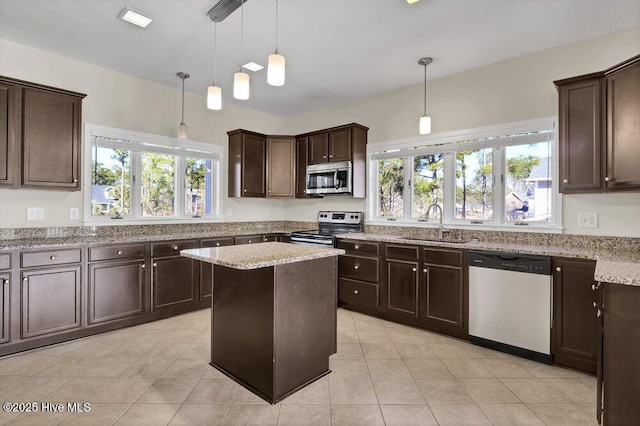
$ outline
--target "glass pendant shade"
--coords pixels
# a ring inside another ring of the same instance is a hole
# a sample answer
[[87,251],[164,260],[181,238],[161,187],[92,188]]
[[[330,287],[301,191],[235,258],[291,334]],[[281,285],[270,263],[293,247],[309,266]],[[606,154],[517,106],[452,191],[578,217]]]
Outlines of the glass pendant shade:
[[221,88],[213,85],[208,87],[207,92],[207,108],[211,110],[221,110],[222,106],[222,99]]
[[419,125],[419,133],[422,135],[430,134],[431,132],[431,117],[425,115],[420,118]]
[[284,85],[285,81],[285,57],[277,53],[273,53],[268,58],[268,64],[267,81],[269,85],[276,86],[280,86]]
[[187,132],[187,127],[185,123],[183,122],[181,122],[178,127],[177,134],[177,138],[180,139],[184,139],[182,140],[188,139]]
[[250,91],[249,79],[249,75],[243,72],[238,72],[234,74],[234,83],[233,94],[234,98],[241,100],[245,100],[249,99]]

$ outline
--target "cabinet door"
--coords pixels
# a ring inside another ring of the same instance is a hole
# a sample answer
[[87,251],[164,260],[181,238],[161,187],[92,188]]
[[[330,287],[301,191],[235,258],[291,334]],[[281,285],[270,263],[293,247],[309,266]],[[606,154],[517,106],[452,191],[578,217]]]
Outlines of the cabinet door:
[[625,67],[607,76],[607,153],[608,163],[606,181],[607,189],[617,190],[636,189],[640,188],[640,147],[639,143],[640,137],[640,58],[633,64]]
[[[213,277],[213,264],[200,261],[200,290],[199,292],[200,296],[199,300],[202,300],[206,298],[210,298],[212,293]],[[219,238],[202,240],[201,247],[218,247],[234,245],[234,237],[226,237],[224,238]]]
[[402,314],[418,317],[418,279],[419,275],[417,271],[419,266],[418,262],[404,261],[392,260],[394,261],[387,261],[387,280],[386,284],[387,290],[387,310]]
[[303,198],[307,197],[306,190],[306,177],[307,155],[307,137],[296,138],[296,159],[295,194],[296,198]]
[[281,137],[279,138],[267,138],[267,174],[268,188],[267,197],[294,198],[295,156],[295,141],[293,137]]
[[335,130],[329,132],[329,162],[344,161],[348,161],[352,159],[351,152],[351,128]]
[[425,320],[427,327],[436,331],[443,331],[451,329],[465,329],[465,296],[463,270],[459,267],[429,264],[424,264],[422,271],[425,290],[423,301],[424,307],[420,313],[420,317]]
[[169,258],[152,258],[152,263],[153,267],[151,293],[152,310],[187,304],[195,301],[194,286],[196,275],[196,268],[193,260],[185,257],[171,257]]
[[54,189],[80,190],[79,174],[80,144],[81,99],[68,95],[29,88],[24,88],[23,93],[23,161],[21,185],[25,187],[42,187]]
[[81,323],[81,305],[80,298],[81,270],[80,266],[30,271],[23,271],[21,286],[22,301],[21,320],[22,338],[26,338],[43,335],[80,327]]
[[248,134],[244,134],[242,148],[242,196],[253,197],[266,197],[266,186],[265,182],[266,172],[266,162],[265,151],[266,139],[262,137]]
[[236,245],[247,244],[252,244],[264,242],[264,238],[263,235],[247,235],[239,236],[235,237],[235,243]]
[[603,190],[603,170],[604,166],[603,151],[603,142],[602,115],[604,111],[603,86],[601,78],[597,77],[588,80],[569,83],[558,86],[559,98],[559,176],[560,180],[559,187],[560,192],[569,193],[599,192]]
[[0,316],[0,343],[4,343],[10,341],[9,334],[10,312],[9,310],[10,290],[10,273],[0,273],[0,308],[2,309],[2,313]]
[[552,343],[553,359],[554,363],[591,373],[596,373],[597,340],[598,322],[593,304],[597,299],[597,293],[592,288],[596,284],[593,279],[595,270],[595,263],[591,261],[584,261],[572,259],[554,259],[553,290],[553,337]]
[[19,134],[18,122],[15,115],[19,113],[19,104],[16,100],[16,96],[18,92],[18,88],[10,84],[0,82],[0,186],[14,186],[15,171],[14,166],[15,162],[14,157],[14,149],[16,137],[16,130]]
[[313,164],[326,163],[328,160],[328,132],[324,132],[308,136],[308,164]]
[[106,262],[89,265],[89,293],[88,322],[92,324],[139,315],[143,312],[144,301],[143,297],[145,264],[141,261],[133,262]]

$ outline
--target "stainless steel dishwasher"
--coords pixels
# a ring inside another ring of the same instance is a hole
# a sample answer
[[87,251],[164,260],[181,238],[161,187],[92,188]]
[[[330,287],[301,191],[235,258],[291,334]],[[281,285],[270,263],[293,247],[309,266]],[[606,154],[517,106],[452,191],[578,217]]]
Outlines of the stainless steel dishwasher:
[[547,256],[525,255],[507,253],[472,251],[469,254],[469,332],[472,343],[542,362],[551,363],[552,280],[551,275],[551,258]]

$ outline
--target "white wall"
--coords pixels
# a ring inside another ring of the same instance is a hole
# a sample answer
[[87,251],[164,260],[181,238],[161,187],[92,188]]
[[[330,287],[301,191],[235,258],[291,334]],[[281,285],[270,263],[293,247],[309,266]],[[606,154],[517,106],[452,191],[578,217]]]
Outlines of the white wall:
[[[83,103],[83,122],[174,137],[181,114],[181,90],[151,82],[0,39],[0,74],[7,76],[88,94]],[[82,192],[72,192],[0,189],[0,227],[81,226],[81,220],[69,220],[69,208],[76,207],[82,210]],[[222,111],[209,111],[205,105],[205,97],[187,92],[185,96],[185,120],[189,128],[189,137],[193,140],[224,145],[226,157],[228,143],[226,132],[240,127],[273,134],[283,119],[230,104],[225,104]],[[283,201],[262,199],[240,200],[227,198],[226,167],[225,163],[223,167],[224,185],[223,213],[228,221],[275,219],[282,219]],[[26,207],[45,207],[45,221],[26,221]],[[166,70],[171,74],[177,70]]]
[[[555,48],[448,76],[428,82],[427,109],[432,118],[433,133],[444,132],[553,116],[557,116],[557,93],[552,81],[560,79],[603,70],[640,53],[640,27],[636,26],[619,32]],[[423,110],[423,90],[420,84],[385,93],[352,104],[290,118],[285,123],[288,133],[297,133],[354,122],[370,127],[368,138],[370,144],[418,136],[418,122]],[[640,236],[640,192],[609,194],[563,196],[565,233],[626,236]],[[348,210],[365,210],[365,200],[335,200],[327,196],[324,200],[285,201],[284,220],[308,220],[321,209],[336,207]],[[598,212],[601,225],[597,228],[578,228],[578,212]],[[446,58],[435,58],[432,67],[437,67],[439,61],[446,61]]]

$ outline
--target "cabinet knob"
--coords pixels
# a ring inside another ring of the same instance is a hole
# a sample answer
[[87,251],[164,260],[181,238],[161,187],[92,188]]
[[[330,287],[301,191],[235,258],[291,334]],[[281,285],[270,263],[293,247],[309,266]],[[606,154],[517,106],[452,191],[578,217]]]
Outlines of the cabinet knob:
[[249,245],[251,242],[252,244],[252,240],[248,240]]
[[122,255],[123,252],[120,250],[118,250],[117,253],[117,255]]
[[303,193],[306,193],[306,190],[303,190]]
[[77,183],[78,181],[77,177],[76,179],[75,177],[73,180],[73,183]]
[[604,180],[607,182],[613,182],[615,179],[612,177],[607,176]]
[[593,303],[593,307],[596,308],[598,308],[598,303],[594,301]]
[[329,155],[330,158],[334,158],[333,157],[332,153],[331,155]]
[[9,279],[4,279],[3,281],[3,285],[7,285],[11,283],[10,282]]
[[171,247],[173,248],[172,249],[175,251],[176,251],[180,248],[176,245],[175,245]]
[[144,269],[146,268],[146,265],[145,264],[141,264],[141,268]]
[[269,193],[271,193],[271,190],[268,190]]
[[560,272],[562,270],[561,267],[557,267],[554,269],[558,272]]
[[57,258],[55,257],[57,256],[53,255],[51,257],[50,255],[50,260],[53,261]]
[[354,294],[356,295],[359,294],[359,290],[354,290]]
[[415,272],[417,271],[417,268],[413,267],[415,268],[412,268],[412,271]]
[[326,159],[327,158],[325,154],[323,157],[323,159]]
[[245,190],[244,188],[243,192],[247,192],[246,188]]
[[24,277],[23,280],[23,282],[27,282],[28,281],[28,277]]
[[157,263],[155,261],[153,264],[153,267],[157,267]]
[[601,309],[597,309],[597,311],[596,315],[598,318],[602,315],[602,311]]
[[597,291],[599,288],[601,283],[599,282],[592,284],[591,288],[592,288],[593,291]]
[[359,268],[359,265],[355,265],[354,268],[356,270],[360,269]]
[[219,247],[220,245],[220,244],[218,241],[216,244],[216,247]]
[[567,184],[569,182],[568,179],[563,179],[562,183],[563,182],[565,184]]
[[423,270],[423,273],[427,273],[428,271],[427,267],[426,269],[425,267]]
[[355,245],[354,248],[356,250],[360,249],[359,248],[359,245]]

